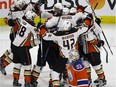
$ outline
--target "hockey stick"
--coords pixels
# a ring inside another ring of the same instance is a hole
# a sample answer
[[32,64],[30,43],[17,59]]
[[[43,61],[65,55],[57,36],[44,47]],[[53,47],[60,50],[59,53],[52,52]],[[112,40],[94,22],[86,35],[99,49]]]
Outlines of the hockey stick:
[[[42,71],[42,66],[44,61],[43,60],[43,38],[42,37],[40,38],[41,44],[40,42],[41,52],[41,68],[40,68]],[[42,3],[41,4],[41,0],[37,1],[40,2],[40,4],[36,7],[40,8],[40,6],[41,6],[45,3]],[[41,22],[41,11],[39,17],[40,15],[40,24]],[[46,1],[45,4],[47,3]]]
[[[113,53],[109,44],[104,32],[100,24],[98,24],[101,28],[102,29],[102,33],[105,40],[111,53],[113,56]],[[97,2],[94,8],[94,10],[92,7],[90,3],[86,0],[86,1],[90,6],[95,17],[96,19],[97,17],[95,11],[94,11],[98,4]],[[105,50],[105,49],[104,48],[104,50]]]
[[[106,63],[108,63],[108,52],[104,46],[102,46],[106,53]],[[94,31],[95,30],[92,30],[94,35],[95,35],[97,39],[98,41],[100,37],[100,35],[98,39],[98,37]]]

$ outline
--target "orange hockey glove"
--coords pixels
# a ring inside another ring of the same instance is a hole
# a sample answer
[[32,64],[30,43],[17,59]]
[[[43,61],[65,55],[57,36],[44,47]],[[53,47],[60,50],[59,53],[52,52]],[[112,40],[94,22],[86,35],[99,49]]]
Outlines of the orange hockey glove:
[[39,37],[41,37],[45,36],[45,35],[47,31],[45,26],[43,26],[40,28]]

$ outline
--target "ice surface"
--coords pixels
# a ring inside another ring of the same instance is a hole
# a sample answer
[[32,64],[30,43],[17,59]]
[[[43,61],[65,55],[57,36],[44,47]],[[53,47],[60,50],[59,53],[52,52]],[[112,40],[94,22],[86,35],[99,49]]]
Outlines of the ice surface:
[[[106,76],[107,82],[107,87],[116,87],[116,25],[114,24],[107,24],[109,25],[104,24],[103,23],[102,28],[106,36],[111,48],[113,52],[113,56],[110,52],[106,43],[105,44],[105,48],[107,49],[108,53],[109,62],[107,64],[106,61],[106,54],[103,48],[101,51],[101,57],[103,65],[104,71]],[[10,28],[8,27],[0,27],[0,57],[3,54],[5,50],[10,48],[10,42],[9,38]],[[6,68],[7,74],[6,76],[2,75],[0,71],[0,87],[12,87],[12,83],[13,79],[12,74],[13,67],[13,63],[11,64]],[[49,76],[50,70],[47,64],[45,68],[44,66],[44,69],[40,75],[39,79],[38,80],[38,87],[48,87]],[[36,63],[37,55],[37,51],[38,47],[39,46],[35,47],[30,50],[32,58],[33,65],[34,64]],[[22,69],[20,78],[20,82],[23,84],[24,84],[23,77],[24,79],[23,74],[23,67]],[[92,80],[94,81],[97,77],[94,71],[92,69]]]

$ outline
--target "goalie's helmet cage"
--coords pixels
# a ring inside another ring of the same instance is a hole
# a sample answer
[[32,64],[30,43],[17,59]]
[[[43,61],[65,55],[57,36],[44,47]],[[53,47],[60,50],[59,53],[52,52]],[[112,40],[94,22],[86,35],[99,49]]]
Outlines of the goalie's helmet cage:
[[73,49],[69,52],[69,61],[71,62],[75,60],[78,60],[79,58],[79,54],[77,50]]

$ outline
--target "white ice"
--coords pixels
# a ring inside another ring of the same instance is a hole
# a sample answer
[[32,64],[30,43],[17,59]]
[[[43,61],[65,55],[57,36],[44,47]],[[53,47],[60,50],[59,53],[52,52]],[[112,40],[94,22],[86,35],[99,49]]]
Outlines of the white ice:
[[[102,24],[102,28],[105,34],[110,45],[112,52],[113,50],[113,56],[111,53],[108,48],[107,44],[105,42],[105,48],[107,49],[108,53],[108,58],[109,60],[107,64],[106,62],[106,54],[104,50],[105,49],[101,49],[101,57],[103,66],[107,81],[107,87],[116,87],[116,24]],[[10,28],[8,27],[0,27],[0,57],[5,51],[6,50],[10,48],[10,42],[9,38]],[[12,75],[13,67],[13,63],[11,64],[6,68],[7,74],[6,76],[2,75],[0,71],[0,87],[13,87],[12,84],[13,79]],[[38,80],[38,87],[48,87],[49,77],[49,75],[50,71],[48,66],[47,64],[45,68],[44,66],[44,69],[40,75],[39,79]],[[33,65],[34,64],[36,63],[37,55],[38,45],[37,47],[35,47],[30,50],[32,58]],[[22,69],[20,78],[20,82],[23,84],[24,84],[23,69],[22,67]],[[94,71],[92,69],[92,80],[94,81],[97,77]],[[103,36],[102,38],[104,39]]]

